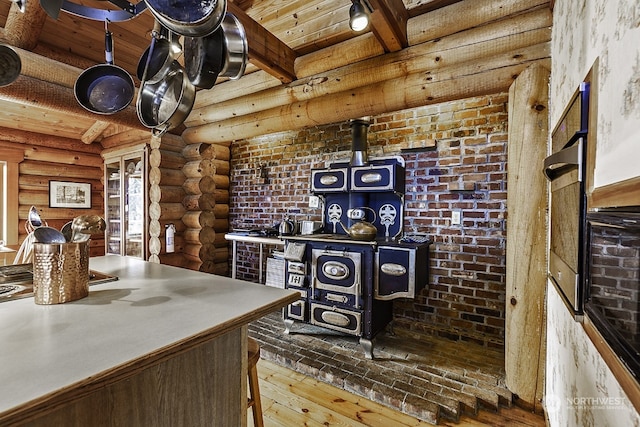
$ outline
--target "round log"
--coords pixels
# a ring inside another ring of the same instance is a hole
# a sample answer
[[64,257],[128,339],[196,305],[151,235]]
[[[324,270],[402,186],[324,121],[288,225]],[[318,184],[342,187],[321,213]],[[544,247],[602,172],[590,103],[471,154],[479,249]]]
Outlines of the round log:
[[212,258],[214,262],[219,263],[228,262],[229,256],[229,251],[228,247],[219,247],[221,248],[217,248],[212,252],[214,253],[213,258]]
[[149,155],[149,166],[152,168],[156,168],[160,167],[161,161],[161,151],[157,149],[151,149]]
[[215,188],[220,189],[229,189],[230,187],[230,177],[227,175],[221,175],[217,174],[212,177],[214,178],[213,179],[215,184]]
[[212,227],[217,233],[224,233],[228,232],[229,228],[229,222],[227,218],[219,218],[221,219],[216,218]]
[[218,203],[216,203],[213,209],[214,214],[216,219],[228,218],[230,209],[228,204]]
[[186,211],[182,203],[160,203],[160,208],[161,206],[162,213],[161,217],[165,220],[181,220]]
[[160,187],[156,184],[154,184],[150,186],[149,191],[149,201],[152,202],[159,203],[161,199],[162,196]]
[[213,165],[210,160],[198,159],[185,163],[183,169],[182,167],[183,172],[187,178],[199,178],[208,175],[213,175]]
[[170,133],[166,133],[161,137],[161,142],[160,149],[178,153],[182,153],[182,152],[186,146],[186,144],[182,138],[178,135]]
[[230,198],[229,190],[224,190],[220,189],[220,190],[216,189],[213,193],[214,194],[216,203],[229,204]]
[[183,235],[184,240],[186,244],[204,244],[202,245],[213,244],[215,241],[216,233],[213,228],[209,227],[205,227],[201,229],[190,228],[186,229]]
[[158,186],[160,183],[162,178],[160,169],[157,167],[153,167],[151,168],[150,168],[148,177],[150,186]]
[[207,211],[190,211],[185,213],[182,219],[187,228],[194,228],[198,229],[206,227],[212,227],[215,219],[213,212]]
[[195,194],[212,193],[215,191],[216,187],[215,181],[213,177],[209,176],[205,176],[201,178],[190,178],[185,180],[182,186],[187,194]]
[[230,171],[230,163],[228,160],[212,159],[211,161],[215,169],[214,170],[212,174],[223,175],[229,175]]
[[210,193],[203,193],[205,194],[193,195],[188,195],[183,198],[183,204],[186,209],[190,211],[205,211],[212,210],[216,204],[215,196]]
[[167,150],[160,149],[158,150],[160,157],[160,162],[157,166],[170,169],[181,169],[186,162],[185,158],[182,156],[181,152],[175,152]]
[[182,186],[186,179],[184,173],[180,170],[175,170],[163,168],[160,168],[161,179],[160,182],[163,186]]
[[182,203],[186,195],[186,194],[182,186],[159,186],[160,193],[161,193],[160,197],[160,201],[164,203]]

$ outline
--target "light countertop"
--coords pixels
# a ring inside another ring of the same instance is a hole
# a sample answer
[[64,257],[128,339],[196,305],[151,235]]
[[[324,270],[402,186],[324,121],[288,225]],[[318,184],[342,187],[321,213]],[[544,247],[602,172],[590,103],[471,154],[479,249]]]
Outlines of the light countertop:
[[175,351],[221,335],[246,324],[297,300],[298,293],[205,273],[151,263],[127,257],[109,255],[90,259],[90,269],[117,276],[119,280],[90,286],[89,297],[68,303],[55,305],[37,305],[29,298],[0,303],[0,366],[0,417],[7,411],[31,401],[90,380],[116,368],[143,364],[147,355]]

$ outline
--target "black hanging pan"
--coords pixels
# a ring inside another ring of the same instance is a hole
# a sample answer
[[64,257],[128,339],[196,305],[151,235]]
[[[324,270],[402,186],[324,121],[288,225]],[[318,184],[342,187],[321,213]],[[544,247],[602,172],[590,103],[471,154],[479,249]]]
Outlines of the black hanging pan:
[[175,1],[159,0],[144,0],[148,8],[157,20],[164,26],[170,30],[182,36],[195,37],[203,37],[212,33],[219,27],[225,15],[227,7],[227,0],[201,0],[197,1],[179,0]]
[[99,64],[91,67],[82,72],[75,82],[74,91],[77,100],[86,110],[99,114],[113,114],[127,107],[133,99],[134,93],[134,81],[130,74],[120,67],[113,65],[113,44],[112,35],[107,26],[109,21],[105,21],[105,42],[106,64]]
[[213,33],[205,37],[186,37],[184,41],[184,54],[185,68],[189,79],[194,86],[203,89],[209,89],[213,87],[223,66],[224,56],[224,36],[221,27]]

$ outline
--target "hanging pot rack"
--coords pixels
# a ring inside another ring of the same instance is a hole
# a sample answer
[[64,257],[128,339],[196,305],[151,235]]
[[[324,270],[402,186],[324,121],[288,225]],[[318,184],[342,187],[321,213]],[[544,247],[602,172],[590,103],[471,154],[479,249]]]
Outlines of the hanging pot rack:
[[124,0],[108,0],[108,2],[120,9],[104,9],[86,6],[67,0],[40,0],[40,4],[51,18],[57,19],[60,10],[81,17],[93,20],[115,22],[120,22],[130,20],[136,17],[147,9],[147,4],[143,1],[134,4]]

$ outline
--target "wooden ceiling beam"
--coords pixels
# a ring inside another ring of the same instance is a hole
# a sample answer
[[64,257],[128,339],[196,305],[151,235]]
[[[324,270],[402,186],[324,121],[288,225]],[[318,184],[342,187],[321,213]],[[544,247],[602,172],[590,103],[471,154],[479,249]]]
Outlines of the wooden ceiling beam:
[[408,46],[407,27],[407,22],[409,18],[409,14],[402,0],[368,0],[373,9],[371,16],[371,27],[378,40],[382,45],[386,52],[393,52],[398,51]]
[[[69,88],[44,81],[21,75],[16,81],[9,85],[0,87],[0,100],[11,102],[23,105],[30,105],[41,108],[53,110],[75,116],[96,120],[97,115],[81,107],[75,98],[73,88]],[[145,129],[138,119],[135,106],[131,105],[117,113],[106,116],[100,116],[100,120],[121,124],[131,128]]]
[[42,9],[37,1],[27,1],[24,13],[20,12],[19,8],[14,2],[10,7],[2,36],[7,43],[20,48],[28,50],[33,50],[38,43],[38,40],[47,17],[46,12]]
[[239,6],[234,3],[227,3],[228,11],[234,15],[241,23],[244,27],[248,43],[249,57],[250,62],[277,78],[284,83],[289,83],[296,80],[294,65],[296,57],[295,51],[285,44],[245,13]]
[[81,137],[81,141],[86,144],[90,144],[99,138],[102,134],[110,125],[110,123],[105,121],[97,120]]

